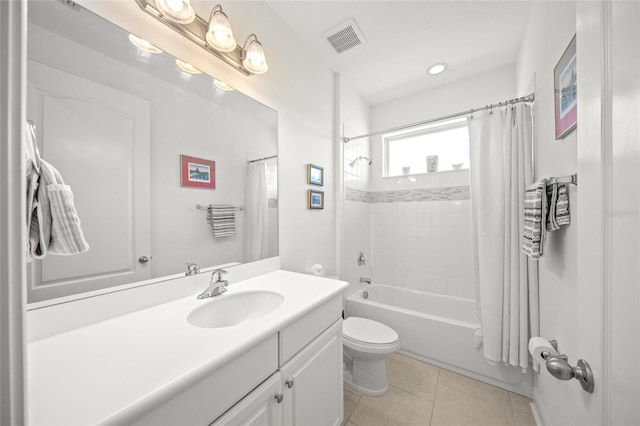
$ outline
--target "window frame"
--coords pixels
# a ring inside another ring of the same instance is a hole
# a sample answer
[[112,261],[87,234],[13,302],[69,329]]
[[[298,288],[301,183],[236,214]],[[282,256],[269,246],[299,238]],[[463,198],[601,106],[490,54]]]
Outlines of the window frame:
[[[420,127],[383,134],[381,138],[382,140],[383,173],[382,178],[394,178],[403,175],[389,175],[389,142],[420,136],[466,127],[468,130],[468,119],[465,117],[436,122]],[[428,173],[427,172],[411,173],[409,175],[424,174]],[[459,171],[457,170],[444,170],[447,171]],[[459,170],[467,170],[467,168]]]

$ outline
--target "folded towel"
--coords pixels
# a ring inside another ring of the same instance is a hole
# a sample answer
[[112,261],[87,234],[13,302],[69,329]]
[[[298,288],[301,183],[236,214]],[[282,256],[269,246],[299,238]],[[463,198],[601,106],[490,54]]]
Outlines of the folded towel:
[[212,229],[214,237],[234,236],[236,232],[235,219],[236,206],[216,205],[210,205],[208,208],[208,222]]
[[36,199],[32,201],[31,209],[32,213],[29,222],[29,252],[33,258],[42,259],[49,253],[57,255],[70,255],[79,254],[87,251],[89,246],[85,239],[73,201],[73,195],[69,186],[65,184],[59,172],[52,166],[42,159],[40,165],[40,176]]
[[549,209],[547,217],[546,226],[547,231],[554,231],[560,228],[560,226],[570,224],[571,220],[569,209],[569,204],[568,189],[566,184],[555,182],[547,187],[547,195],[550,199],[549,204]]
[[546,179],[543,179],[531,185],[525,190],[524,213],[524,228],[522,250],[525,254],[535,260],[540,258],[543,254],[544,245],[546,238],[546,227],[542,220],[546,220],[547,214]]

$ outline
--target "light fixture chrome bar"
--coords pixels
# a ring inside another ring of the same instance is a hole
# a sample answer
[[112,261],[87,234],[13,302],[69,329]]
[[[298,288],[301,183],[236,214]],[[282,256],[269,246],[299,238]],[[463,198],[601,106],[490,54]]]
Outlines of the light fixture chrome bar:
[[247,161],[247,165],[248,164],[254,163],[271,159],[279,157],[277,156],[279,155],[274,155],[272,156],[264,157],[252,160]]
[[218,51],[210,47],[206,41],[206,35],[208,27],[208,23],[196,14],[194,21],[188,24],[178,24],[164,17],[160,11],[156,7],[155,0],[135,0],[141,9],[145,12],[187,38],[197,44],[205,50],[243,74],[247,76],[253,75],[242,65],[243,51],[242,47],[237,46],[235,50],[227,53]]
[[483,107],[475,108],[465,111],[451,114],[440,117],[391,128],[351,137],[343,136],[343,142],[347,143],[353,140],[360,139],[366,137],[399,131],[437,122],[468,115],[473,115],[473,113],[483,110],[490,110],[494,108],[499,108],[510,104],[534,102],[536,94],[532,93],[526,96],[517,98],[495,104],[487,105]]

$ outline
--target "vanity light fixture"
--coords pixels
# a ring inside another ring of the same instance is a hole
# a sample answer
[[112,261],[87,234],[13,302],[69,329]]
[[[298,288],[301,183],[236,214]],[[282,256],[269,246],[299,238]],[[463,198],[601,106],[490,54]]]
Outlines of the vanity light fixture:
[[238,46],[227,16],[220,5],[215,5],[210,14],[209,21],[205,20],[194,12],[189,0],[135,0],[142,10],[198,45],[214,56],[223,61],[245,75],[260,74],[266,73],[268,69],[264,49],[255,34],[250,34],[242,47]]
[[206,40],[209,46],[221,52],[231,52],[236,49],[237,43],[233,35],[230,23],[226,14],[222,11],[222,7],[218,4],[212,9],[209,20],[207,33],[206,34]]
[[243,48],[244,53],[242,65],[253,74],[265,74],[268,70],[265,54],[262,45],[258,40],[256,34],[250,34],[245,41]]
[[213,85],[217,88],[224,91],[233,91],[234,89],[226,83],[217,79],[214,78],[213,81]]
[[183,71],[190,74],[200,74],[203,72],[198,69],[190,64],[183,61],[179,59],[176,59],[176,63],[179,68]]
[[190,3],[190,0],[156,0],[155,2],[158,9],[163,16],[172,21],[179,24],[189,24],[195,20],[195,12]]
[[132,44],[137,48],[145,52],[153,54],[158,54],[163,53],[163,51],[147,41],[141,38],[136,36],[133,34],[129,34],[129,39]]
[[448,64],[444,63],[437,63],[428,68],[428,73],[432,75],[437,75],[443,72],[448,69]]

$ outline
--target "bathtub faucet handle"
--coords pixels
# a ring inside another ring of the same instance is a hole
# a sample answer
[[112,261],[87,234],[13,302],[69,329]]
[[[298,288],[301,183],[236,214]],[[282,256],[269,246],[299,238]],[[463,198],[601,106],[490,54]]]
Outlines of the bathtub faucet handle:
[[371,284],[371,279],[369,278],[364,277],[360,277],[359,281],[360,283]]
[[359,266],[363,266],[366,265],[365,257],[363,252],[360,252],[359,254],[358,261],[357,261]]

